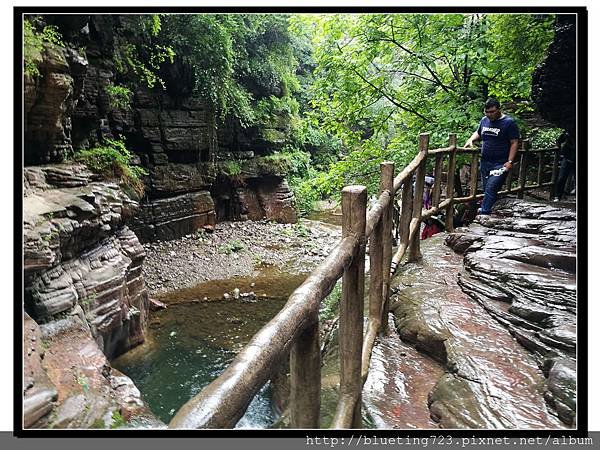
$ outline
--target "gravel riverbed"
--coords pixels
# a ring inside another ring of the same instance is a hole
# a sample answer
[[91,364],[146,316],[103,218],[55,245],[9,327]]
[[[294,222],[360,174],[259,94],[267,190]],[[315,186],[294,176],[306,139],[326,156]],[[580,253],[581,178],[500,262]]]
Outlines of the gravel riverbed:
[[243,276],[250,276],[265,267],[274,266],[283,271],[294,274],[310,272],[328,255],[341,237],[341,227],[311,220],[302,220],[296,224],[282,224],[265,221],[225,222],[218,223],[212,232],[202,231],[169,241],[160,241],[144,244],[146,258],[143,267],[144,277],[151,296],[193,286],[204,281],[225,279]]

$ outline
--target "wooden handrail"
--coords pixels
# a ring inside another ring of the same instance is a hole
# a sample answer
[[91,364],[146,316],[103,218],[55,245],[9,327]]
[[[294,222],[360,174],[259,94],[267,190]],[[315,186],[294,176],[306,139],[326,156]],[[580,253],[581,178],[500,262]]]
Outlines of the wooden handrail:
[[238,354],[221,375],[180,408],[169,424],[169,428],[232,428],[243,415],[252,398],[268,380],[271,373],[293,342],[307,326],[308,319],[318,308],[320,301],[330,293],[346,267],[349,266],[359,245],[358,240],[353,236],[346,236],[331,253],[292,294],[280,312],[258,332]]
[[[394,178],[394,163],[386,162],[381,164],[380,196],[366,212],[366,188],[358,186],[343,188],[343,237],[330,254],[291,295],[279,313],[261,329],[237,355],[221,375],[180,408],[169,424],[169,428],[232,428],[244,414],[253,397],[268,380],[283,357],[289,352],[291,377],[290,404],[291,426],[297,428],[319,428],[320,362],[318,322],[319,305],[343,275],[342,301],[340,317],[340,351],[342,355],[340,397],[332,427],[338,428],[360,427],[361,390],[367,376],[372,350],[377,334],[387,328],[390,276],[408,251],[408,260],[417,260],[420,256],[419,230],[422,220],[446,210],[446,231],[453,231],[452,219],[453,205],[481,199],[484,195],[476,193],[478,149],[457,147],[455,134],[449,134],[449,147],[428,150],[429,134],[420,134],[418,155]],[[520,150],[519,186],[498,193],[518,193],[521,197],[523,192],[540,187],[554,186],[557,174],[558,148],[530,149],[525,143]],[[471,191],[468,197],[453,197],[456,154],[471,154],[473,158]],[[365,244],[370,239],[371,276],[367,330],[363,340],[364,258]],[[433,188],[432,208],[422,210],[423,185],[428,155],[435,155],[435,184]],[[392,215],[395,195],[402,190],[402,206],[399,220],[400,240],[397,252],[392,259]],[[539,153],[538,183],[527,185],[526,160],[529,153]],[[542,183],[542,154],[554,152],[552,181]],[[448,156],[446,198],[442,201],[440,185],[443,161]]]
[[427,155],[423,152],[419,152],[411,162],[394,178],[394,192],[397,192],[400,187],[405,181],[409,181],[412,177],[413,173],[421,163],[423,161],[424,161]]

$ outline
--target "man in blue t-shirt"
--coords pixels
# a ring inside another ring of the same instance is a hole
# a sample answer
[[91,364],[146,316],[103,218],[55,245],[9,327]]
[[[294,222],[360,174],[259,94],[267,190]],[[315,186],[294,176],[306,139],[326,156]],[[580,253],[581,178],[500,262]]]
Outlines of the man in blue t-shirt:
[[519,138],[519,130],[514,119],[502,113],[499,102],[495,99],[489,98],[485,104],[484,110],[485,116],[481,120],[478,128],[466,142],[465,147],[473,147],[474,140],[483,140],[481,154],[480,171],[484,193],[484,197],[479,214],[489,215],[497,198],[497,194],[504,182],[508,172],[512,167],[517,154]]

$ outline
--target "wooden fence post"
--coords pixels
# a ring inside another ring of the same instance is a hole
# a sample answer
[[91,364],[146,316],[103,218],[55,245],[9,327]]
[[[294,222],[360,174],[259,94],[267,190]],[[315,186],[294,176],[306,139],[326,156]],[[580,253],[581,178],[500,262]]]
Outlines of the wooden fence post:
[[537,188],[541,187],[542,183],[543,169],[544,153],[540,151],[539,153],[538,151],[538,162],[537,183]]
[[[449,144],[452,149],[449,154],[448,160],[447,179],[447,186],[446,199],[454,199],[454,178],[456,162],[456,149],[457,139],[456,134],[449,134]],[[446,208],[445,227],[447,232],[454,232],[454,222],[453,224],[454,212],[453,203],[451,200]]]
[[343,217],[342,230],[342,239],[350,235],[355,236],[359,242],[359,247],[349,267],[344,271],[342,279],[342,297],[340,305],[339,333],[340,371],[340,396],[358,397],[356,404],[352,423],[354,427],[360,427],[362,423],[361,412],[361,393],[362,389],[361,376],[361,357],[363,337],[364,270],[365,266],[365,236],[367,191],[364,186],[347,186],[342,191],[342,213]]
[[[410,244],[408,258],[408,262],[416,261],[422,257],[420,250],[420,235],[419,231],[423,205],[423,197],[424,181],[426,170],[427,157],[424,158],[416,170],[416,176],[413,203],[412,222],[417,221],[417,228],[414,236]],[[421,133],[419,139],[419,153],[424,152],[427,156],[429,141],[429,133]]]
[[382,264],[383,281],[382,290],[382,300],[381,317],[382,331],[387,333],[388,329],[389,302],[390,292],[391,268],[393,239],[392,235],[393,219],[394,180],[394,174],[395,166],[394,162],[386,161],[381,164],[380,193],[387,191],[390,193],[390,202],[380,221],[383,225],[382,236],[382,249],[383,247]]
[[551,183],[549,200],[552,200],[556,195],[556,182],[558,177],[559,165],[559,157],[560,149],[556,148],[554,153],[553,164]]
[[290,422],[291,428],[319,428],[321,373],[321,367],[319,337],[318,308],[311,315],[309,325],[293,343],[290,355]]
[[437,154],[435,160],[434,179],[434,183],[432,197],[432,207],[437,208],[440,202],[441,188],[442,161],[443,155],[441,154]]
[[517,195],[518,199],[523,199],[525,190],[527,175],[527,166],[528,156],[529,140],[522,140],[522,151],[520,160],[519,175],[519,191]]
[[409,231],[410,221],[412,217],[413,193],[412,188],[412,179],[408,179],[404,181],[402,187],[401,214],[399,222],[400,236],[400,245],[403,245],[408,248]]
[[476,152],[472,155],[471,168],[470,193],[470,198],[475,199],[477,192],[477,185],[479,170],[479,156]]

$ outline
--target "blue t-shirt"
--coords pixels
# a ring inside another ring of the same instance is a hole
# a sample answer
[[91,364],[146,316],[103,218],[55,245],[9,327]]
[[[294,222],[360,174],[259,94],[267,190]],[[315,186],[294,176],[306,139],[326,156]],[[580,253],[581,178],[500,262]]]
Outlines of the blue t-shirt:
[[487,117],[483,117],[480,123],[477,131],[481,138],[483,143],[481,156],[482,160],[495,163],[503,163],[508,160],[510,147],[510,140],[519,138],[520,134],[516,122],[510,117],[506,115],[501,118],[491,122]]

